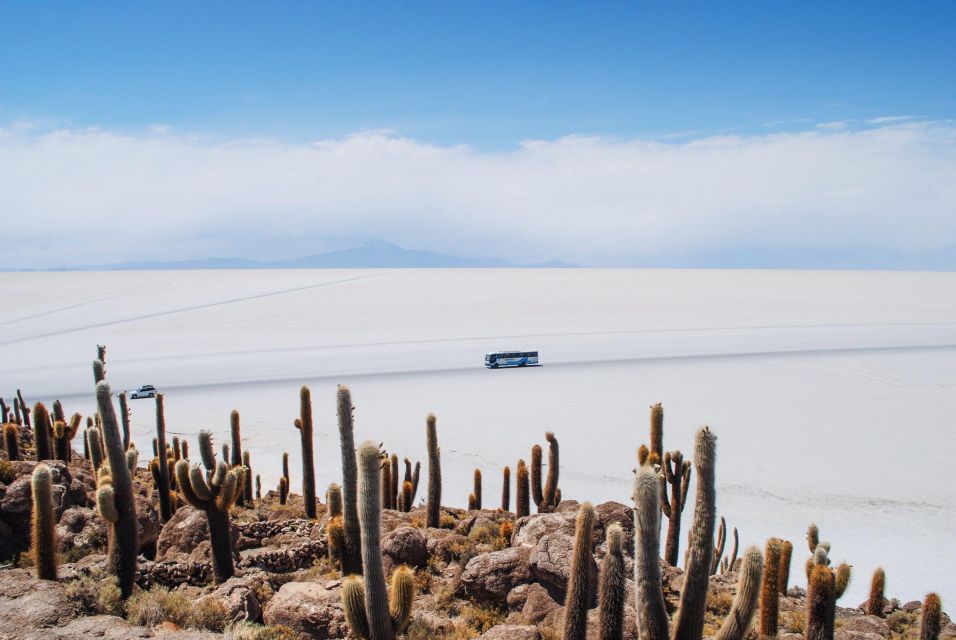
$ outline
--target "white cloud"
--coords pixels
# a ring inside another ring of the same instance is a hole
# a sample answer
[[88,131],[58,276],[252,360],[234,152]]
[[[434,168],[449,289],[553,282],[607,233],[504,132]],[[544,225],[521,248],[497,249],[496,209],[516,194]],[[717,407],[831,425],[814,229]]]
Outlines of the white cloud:
[[920,266],[921,257],[952,249],[956,240],[956,125],[949,123],[892,123],[883,126],[758,135],[700,137],[687,141],[619,140],[574,136],[548,141],[526,141],[511,151],[483,152],[464,146],[438,147],[382,131],[363,132],[346,138],[298,144],[259,139],[222,143],[154,128],[141,136],[94,129],[45,131],[15,126],[0,130],[0,267],[27,268],[140,259],[171,259],[235,255],[267,259],[299,256],[380,237],[406,246],[466,255],[497,255],[521,262],[557,257],[587,264],[765,264],[812,263],[846,255]]

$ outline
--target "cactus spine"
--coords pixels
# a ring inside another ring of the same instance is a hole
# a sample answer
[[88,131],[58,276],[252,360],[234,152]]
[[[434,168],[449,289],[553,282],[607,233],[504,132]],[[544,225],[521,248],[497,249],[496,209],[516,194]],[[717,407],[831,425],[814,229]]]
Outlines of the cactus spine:
[[624,600],[626,588],[626,577],[623,552],[623,530],[619,524],[613,523],[606,529],[607,553],[602,561],[599,580],[599,640],[623,640],[624,622]]
[[430,412],[426,418],[426,435],[429,460],[429,469],[427,505],[427,519],[426,526],[436,528],[440,526],[441,475],[440,460],[440,450],[437,438],[436,416]]
[[502,473],[503,475],[502,493],[501,502],[501,510],[505,512],[510,511],[510,467],[505,466]]
[[681,593],[679,610],[675,618],[673,640],[698,640],[702,635],[713,540],[716,516],[715,473],[716,451],[716,437],[706,426],[697,431],[695,442],[695,465],[697,473],[696,501],[693,525],[688,546],[689,556],[684,587]]
[[313,446],[313,425],[310,389],[306,386],[302,386],[300,393],[300,418],[295,424],[300,432],[303,463],[303,495],[306,516],[310,519],[316,519],[316,497]]
[[833,640],[833,625],[831,621],[834,611],[834,576],[832,571],[827,565],[815,564],[811,570],[807,593],[807,607],[806,640]]
[[[219,462],[206,466],[206,473],[199,465],[191,466],[187,460],[180,460],[175,467],[177,482],[184,499],[192,506],[205,512],[208,528],[213,560],[214,573],[217,581],[222,582],[232,577],[234,570],[229,515],[229,511],[242,491],[245,475],[241,466],[228,469],[225,463]],[[201,431],[199,435],[200,451],[208,451],[209,455],[204,457],[204,462],[211,457],[212,445],[210,432]]]
[[564,640],[585,640],[587,632],[587,614],[592,595],[591,591],[593,582],[591,573],[592,569],[591,539],[593,532],[595,517],[593,506],[588,502],[583,502],[579,508],[576,520],[576,531],[565,601]]
[[339,385],[337,392],[337,405],[338,427],[340,436],[343,480],[342,491],[343,504],[342,523],[344,537],[341,558],[342,575],[362,574],[361,535],[357,507],[357,468],[353,428],[353,406],[350,391],[347,386]]
[[885,571],[881,568],[877,568],[872,576],[869,596],[865,610],[868,615],[874,615],[882,618],[885,605],[884,591],[885,589]]
[[31,553],[37,573],[39,579],[56,581],[57,577],[57,561],[55,528],[57,524],[52,494],[52,474],[50,468],[46,465],[41,463],[36,466],[33,472],[31,481],[33,506],[32,513],[32,538]]
[[767,541],[765,553],[766,559],[766,565],[763,583],[760,594],[760,635],[773,637],[777,635],[779,612],[779,570],[781,557],[780,540],[772,538]]
[[[678,451],[664,453],[663,464],[664,477],[660,480],[662,484],[661,499],[661,507],[663,515],[668,518],[668,527],[664,559],[670,566],[677,566],[678,560],[680,540],[681,520],[687,496],[691,473],[691,463],[684,460],[682,452]],[[671,495],[669,500],[667,494],[667,484],[671,489]]]
[[[228,463],[235,467],[240,467],[244,466],[244,460],[241,444],[240,415],[237,410],[232,410],[230,416],[230,430],[232,446],[231,451],[231,460],[223,460]],[[245,503],[246,492],[245,490],[239,494],[236,500],[236,506],[243,507]],[[246,482],[245,487],[251,492],[251,482]]]
[[126,459],[126,454],[112,402],[109,384],[101,380],[96,387],[98,411],[102,421],[102,431],[109,471],[101,475],[97,490],[97,503],[101,516],[111,524],[108,547],[108,561],[110,570],[118,579],[122,597],[127,599],[132,593],[137,565],[138,544],[136,514],[132,483]]
[[381,495],[381,479],[380,454],[378,446],[371,442],[364,442],[359,449],[358,455],[361,477],[359,488],[359,514],[364,574],[364,579],[357,576],[348,577],[343,585],[342,595],[346,618],[354,635],[371,640],[394,640],[398,634],[402,633],[410,618],[414,591],[414,577],[407,567],[398,568],[392,575],[391,595],[386,590],[380,543]]
[[520,458],[517,464],[516,479],[516,493],[515,497],[516,507],[516,518],[528,516],[530,511],[529,480],[528,470],[525,461]]
[[8,461],[19,461],[21,458],[18,441],[19,429],[17,423],[8,423],[3,425],[3,433],[5,448],[7,452]]
[[51,423],[49,414],[46,407],[42,402],[37,402],[34,408],[34,432],[37,461],[53,459],[53,453],[51,445]]
[[926,596],[921,610],[920,633],[920,640],[938,640],[942,626],[941,620],[942,616],[942,612],[941,601],[939,595],[935,593],[931,593]]
[[668,618],[664,600],[659,563],[660,550],[659,546],[661,485],[657,474],[651,466],[645,465],[638,470],[634,486],[634,535],[635,547],[634,554],[635,596],[639,637],[643,640],[668,640]]
[[752,546],[745,550],[738,580],[738,585],[731,609],[714,640],[742,640],[749,626],[755,612],[755,608],[760,592],[761,578],[763,570],[763,561],[758,547]]
[[[163,393],[157,393],[155,399],[155,414],[157,438],[157,455],[155,461],[155,469],[153,473],[157,491],[159,496],[160,516],[162,522],[167,522],[173,515],[172,505],[170,495],[170,472],[167,457],[166,429],[164,413],[164,397]],[[151,470],[154,463],[151,462]]]

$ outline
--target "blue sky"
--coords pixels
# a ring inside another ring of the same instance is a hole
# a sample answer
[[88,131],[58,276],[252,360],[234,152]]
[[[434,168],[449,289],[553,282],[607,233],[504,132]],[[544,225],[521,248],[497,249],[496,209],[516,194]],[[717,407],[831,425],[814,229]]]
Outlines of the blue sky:
[[49,123],[126,129],[158,124],[225,137],[270,136],[292,139],[342,136],[359,130],[388,128],[424,141],[501,148],[529,138],[553,138],[572,133],[612,136],[658,136],[803,128],[807,123],[913,114],[932,119],[953,117],[956,103],[956,3],[826,2],[630,3],[401,2],[198,2],[6,2],[0,3],[0,121],[35,118]]
[[[0,2],[0,268],[40,268],[67,264],[237,256],[268,260],[303,256],[380,239],[413,248],[470,256],[499,256],[517,263],[561,259],[594,266],[793,267],[956,269],[956,2],[605,2],[337,2]],[[136,220],[163,220],[145,235]]]

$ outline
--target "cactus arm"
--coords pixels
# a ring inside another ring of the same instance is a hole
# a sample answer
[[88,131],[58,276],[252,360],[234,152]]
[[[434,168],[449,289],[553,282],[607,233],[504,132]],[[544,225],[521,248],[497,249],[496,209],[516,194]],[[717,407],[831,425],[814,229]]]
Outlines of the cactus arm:
[[108,522],[115,523],[119,521],[119,514],[116,508],[114,491],[112,485],[101,485],[96,492],[96,499],[97,511],[101,517]]
[[211,494],[200,466],[190,466],[188,461],[182,460],[176,463],[175,471],[180,492],[187,503],[198,509],[205,509],[211,496]]
[[819,545],[820,542],[819,537],[819,531],[818,527],[815,523],[811,523],[808,528],[807,533],[807,540],[810,553],[815,553],[816,549]]
[[353,575],[345,578],[342,587],[342,602],[346,620],[353,634],[361,640],[368,640],[370,636],[369,625],[366,613],[364,584],[361,577]]
[[849,584],[851,579],[851,567],[845,563],[841,563],[837,568],[835,572],[835,599],[837,600],[841,598]]
[[753,617],[760,592],[761,579],[763,568],[763,561],[758,547],[750,546],[744,553],[736,592],[730,612],[716,635],[715,640],[742,640],[748,628]]
[[532,447],[531,454],[531,490],[532,498],[536,506],[540,509],[544,502],[542,486],[542,448],[537,444]]
[[634,486],[634,543],[635,605],[637,616],[639,637],[643,640],[666,640],[668,636],[668,619],[662,590],[659,557],[660,513],[659,506],[661,489],[658,476],[651,467],[645,466],[638,470]]
[[201,460],[204,467],[209,471],[215,470],[217,463],[213,450],[212,435],[210,432],[204,430],[199,432],[198,439]]
[[716,437],[706,426],[697,431],[695,442],[695,462],[698,477],[694,518],[688,545],[689,555],[684,587],[681,594],[679,610],[675,618],[672,640],[699,640],[702,634],[709,578],[709,572],[716,517],[715,463],[716,459]]
[[389,597],[389,612],[395,634],[403,633],[409,622],[411,617],[415,589],[413,572],[407,566],[402,566],[394,571],[391,580],[391,587]]

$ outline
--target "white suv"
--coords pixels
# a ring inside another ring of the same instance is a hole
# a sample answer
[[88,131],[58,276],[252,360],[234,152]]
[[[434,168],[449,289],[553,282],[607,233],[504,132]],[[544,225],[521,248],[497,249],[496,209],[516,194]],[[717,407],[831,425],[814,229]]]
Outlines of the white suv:
[[157,392],[156,389],[153,385],[143,385],[131,393],[129,397],[132,399],[149,398],[154,398]]

